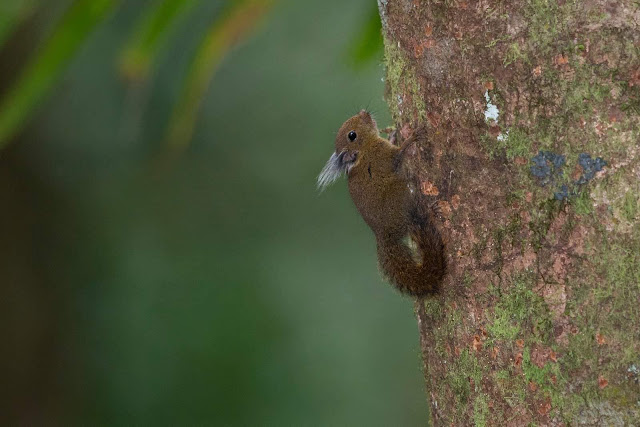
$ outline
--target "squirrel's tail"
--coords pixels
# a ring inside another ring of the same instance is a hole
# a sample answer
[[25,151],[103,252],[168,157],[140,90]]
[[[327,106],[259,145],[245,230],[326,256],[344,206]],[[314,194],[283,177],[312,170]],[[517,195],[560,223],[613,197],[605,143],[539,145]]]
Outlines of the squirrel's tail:
[[446,265],[444,245],[441,237],[428,215],[421,215],[416,211],[412,216],[408,231],[408,243],[403,239],[391,236],[378,238],[377,245],[379,263],[382,270],[392,284],[402,292],[415,296],[422,296],[435,293],[443,279],[446,272]]

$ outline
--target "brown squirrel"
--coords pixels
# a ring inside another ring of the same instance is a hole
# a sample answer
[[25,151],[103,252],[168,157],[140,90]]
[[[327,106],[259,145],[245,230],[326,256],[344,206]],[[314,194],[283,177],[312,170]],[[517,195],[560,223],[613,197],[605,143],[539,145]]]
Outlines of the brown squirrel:
[[367,111],[363,110],[358,114],[348,119],[341,127],[336,137],[334,152],[318,177],[318,188],[323,189],[346,172],[350,194],[357,209],[376,237],[378,259],[381,270],[393,285],[402,292],[421,297],[436,292],[446,270],[443,241],[431,219],[432,215],[419,193],[410,190],[407,179],[402,175],[401,169],[404,151],[411,141],[407,139],[401,149],[380,136],[375,120]]

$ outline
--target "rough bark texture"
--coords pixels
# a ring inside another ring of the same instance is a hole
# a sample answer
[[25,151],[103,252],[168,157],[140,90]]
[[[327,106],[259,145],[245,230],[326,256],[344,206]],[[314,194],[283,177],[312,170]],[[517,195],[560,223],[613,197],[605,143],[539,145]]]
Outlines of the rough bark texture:
[[401,137],[407,138],[418,126],[428,126],[431,138],[413,149],[410,167],[422,191],[438,201],[443,217],[439,225],[446,242],[449,271],[442,293],[418,306],[426,378],[433,421],[436,425],[640,425],[640,162],[638,140],[640,125],[640,8],[638,0],[568,0],[466,1],[378,0],[384,33],[387,71],[387,100]]

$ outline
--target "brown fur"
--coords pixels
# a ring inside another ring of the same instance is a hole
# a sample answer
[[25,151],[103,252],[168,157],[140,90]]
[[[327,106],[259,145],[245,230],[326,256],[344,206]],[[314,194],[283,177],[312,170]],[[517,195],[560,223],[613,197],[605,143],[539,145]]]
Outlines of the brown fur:
[[[340,129],[336,138],[336,154],[344,153],[342,158],[348,160],[339,166],[348,170],[348,185],[351,196],[360,214],[376,236],[378,257],[380,268],[393,285],[403,292],[416,296],[422,296],[436,292],[446,270],[443,241],[431,219],[431,214],[418,192],[414,196],[409,189],[407,181],[401,174],[403,149],[393,145],[387,140],[379,136],[376,124],[368,112],[362,110],[359,114],[347,120]],[[357,137],[353,142],[347,137],[351,131],[356,131]],[[407,245],[411,240],[414,245]]]

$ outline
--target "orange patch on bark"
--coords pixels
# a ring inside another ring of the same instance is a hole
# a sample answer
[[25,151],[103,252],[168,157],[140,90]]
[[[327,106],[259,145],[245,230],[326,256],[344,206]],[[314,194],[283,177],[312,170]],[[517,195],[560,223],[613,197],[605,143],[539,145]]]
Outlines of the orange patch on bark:
[[480,329],[482,337],[484,338],[482,339],[486,339],[488,337],[488,333],[484,327],[481,327]]
[[528,164],[529,160],[524,157],[518,156],[519,157],[515,157],[514,161],[517,165],[522,166]]
[[497,347],[493,347],[491,354],[492,359],[494,359],[495,360],[499,354],[499,348]]
[[439,195],[439,191],[437,187],[431,182],[427,181],[423,181],[421,184],[421,190],[424,195],[433,196],[435,196]]
[[542,73],[542,67],[539,65],[532,70],[532,74],[536,77],[540,76]]
[[444,217],[450,217],[452,211],[450,205],[447,201],[443,200],[439,200],[441,201],[438,201],[438,206],[441,213]]
[[538,405],[537,411],[540,415],[544,415],[548,414],[551,409],[551,402],[549,398]]
[[555,65],[560,66],[565,65],[569,63],[569,61],[568,56],[561,54],[559,54],[555,56],[553,60]]
[[522,363],[523,358],[523,354],[522,353],[518,353],[515,358],[514,363],[514,364],[516,367],[520,367]]
[[479,335],[475,335],[473,339],[472,346],[473,349],[477,352],[481,350],[482,348],[482,342]]
[[599,376],[598,383],[600,389],[604,389],[608,384],[608,380],[602,376]]
[[460,196],[458,195],[454,195],[451,199],[451,204],[454,210],[456,210],[459,208],[460,202]]

